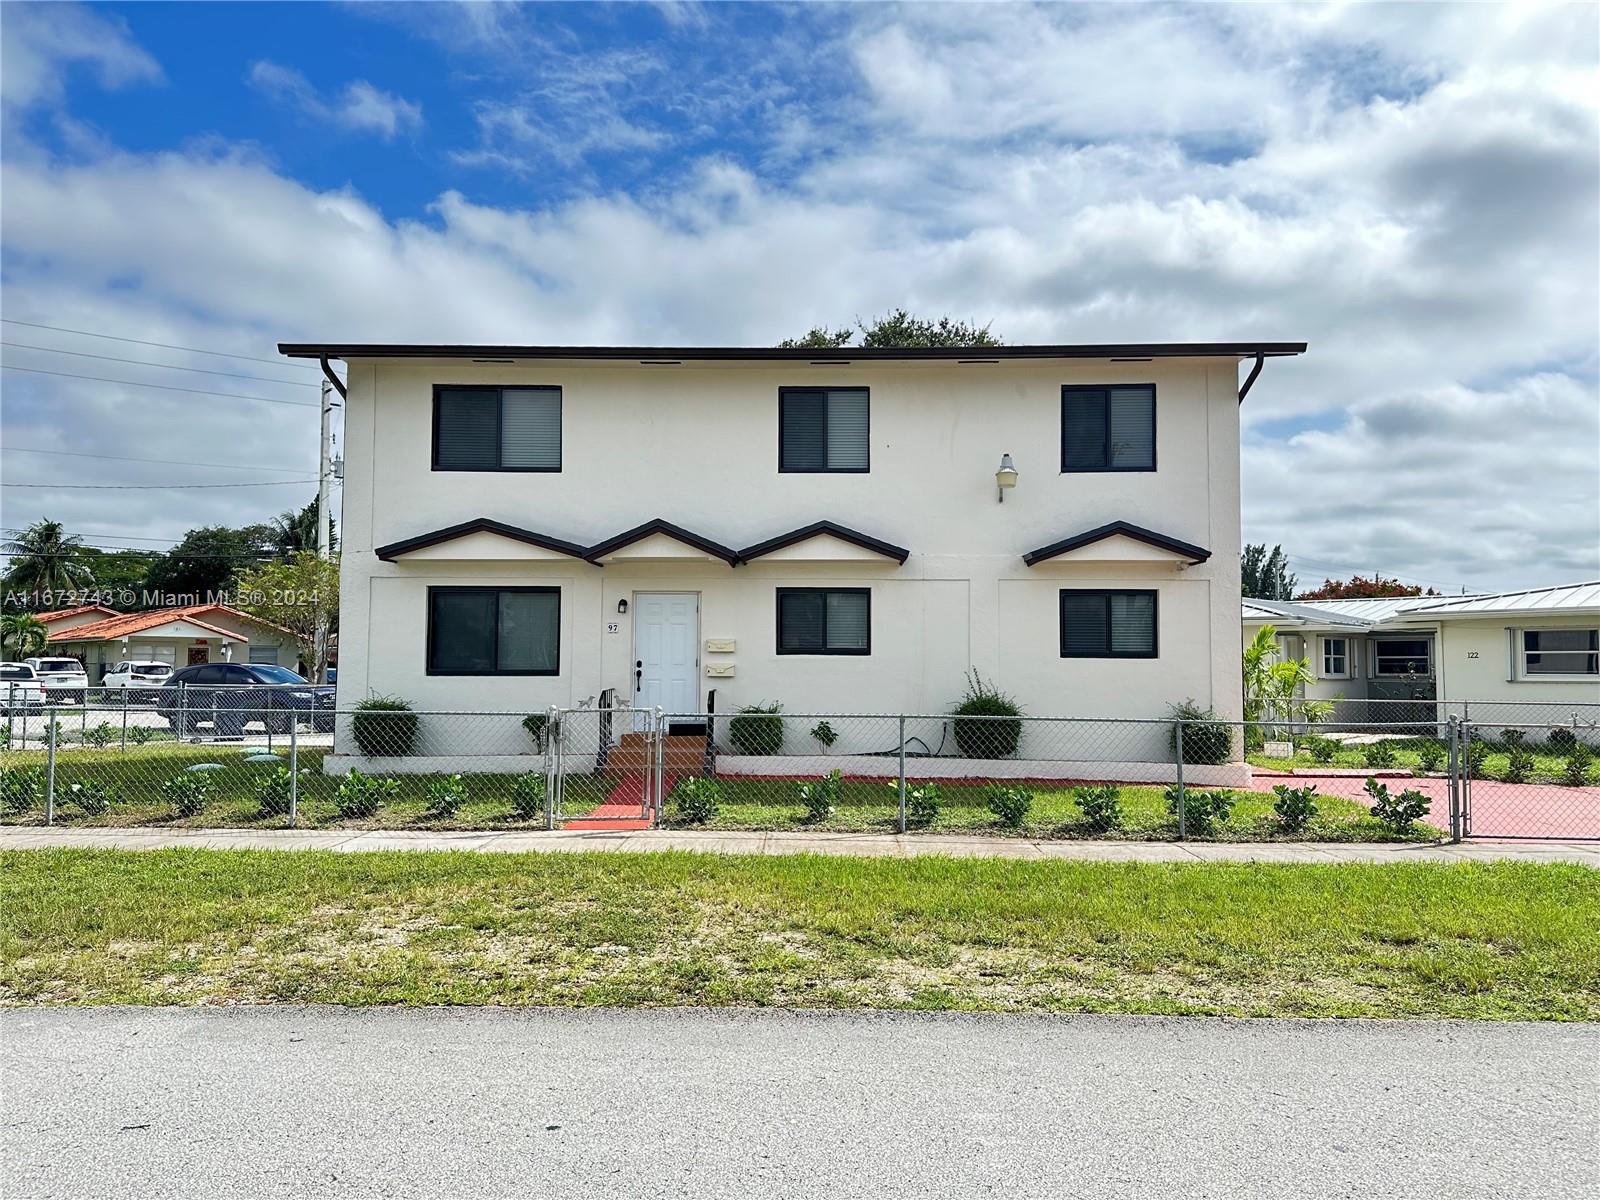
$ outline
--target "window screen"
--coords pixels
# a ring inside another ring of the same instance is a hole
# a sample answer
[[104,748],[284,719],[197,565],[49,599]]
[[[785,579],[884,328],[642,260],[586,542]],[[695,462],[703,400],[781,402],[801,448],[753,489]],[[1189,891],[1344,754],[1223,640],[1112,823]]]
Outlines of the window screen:
[[558,588],[520,588],[510,589],[438,587],[429,589],[427,670],[429,674],[485,675],[490,674],[556,675],[559,669],[560,595]]
[[488,471],[559,471],[561,467],[561,393],[560,388],[440,388],[435,393],[434,469]]
[[1101,386],[1062,386],[1061,430],[1063,471],[1150,471],[1155,469],[1155,388],[1153,384]]
[[870,653],[870,589],[779,588],[777,592],[777,653],[782,654],[820,654],[865,655]]
[[779,395],[780,472],[865,472],[869,470],[869,393],[867,389],[812,389],[784,388]]
[[1157,656],[1157,596],[1156,591],[1063,589],[1060,593],[1060,657],[1153,658]]

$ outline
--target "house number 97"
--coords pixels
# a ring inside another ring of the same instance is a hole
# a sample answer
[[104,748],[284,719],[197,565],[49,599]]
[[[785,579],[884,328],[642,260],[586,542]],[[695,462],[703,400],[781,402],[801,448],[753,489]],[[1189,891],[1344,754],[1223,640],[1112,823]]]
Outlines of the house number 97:
[[606,632],[609,634],[617,634],[620,630],[620,624],[615,622],[609,622],[606,626]]

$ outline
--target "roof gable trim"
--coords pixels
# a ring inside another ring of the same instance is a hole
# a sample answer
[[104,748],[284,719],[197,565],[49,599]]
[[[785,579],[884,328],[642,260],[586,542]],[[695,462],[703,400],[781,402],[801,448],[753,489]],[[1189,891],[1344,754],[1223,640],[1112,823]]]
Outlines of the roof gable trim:
[[380,560],[392,561],[409,553],[478,533],[490,533],[522,543],[577,558],[587,558],[587,550],[577,544],[487,518],[478,518],[472,520],[392,543],[376,548],[375,553]]
[[1209,559],[1211,552],[1206,549],[1124,521],[1116,521],[1046,546],[1024,553],[1023,560],[1029,566],[1064,555],[1111,537],[1123,536],[1186,559],[1194,565]]
[[739,560],[747,562],[820,536],[830,536],[893,560],[901,565],[909,558],[909,550],[828,520],[823,520],[746,548],[738,552]]

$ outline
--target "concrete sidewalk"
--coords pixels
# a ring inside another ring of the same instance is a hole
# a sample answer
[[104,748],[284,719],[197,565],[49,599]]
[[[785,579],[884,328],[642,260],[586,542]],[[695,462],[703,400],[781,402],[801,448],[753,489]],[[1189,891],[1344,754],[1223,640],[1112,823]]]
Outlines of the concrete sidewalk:
[[0,826],[0,850],[63,847],[134,849],[191,848],[230,849],[317,849],[350,852],[391,850],[432,851],[557,852],[690,850],[734,854],[816,853],[876,857],[945,856],[1150,862],[1243,861],[1311,863],[1516,860],[1575,863],[1600,868],[1600,842],[1474,842],[1462,844],[1259,843],[1068,841],[930,834],[686,831],[404,831],[199,829],[103,829]]

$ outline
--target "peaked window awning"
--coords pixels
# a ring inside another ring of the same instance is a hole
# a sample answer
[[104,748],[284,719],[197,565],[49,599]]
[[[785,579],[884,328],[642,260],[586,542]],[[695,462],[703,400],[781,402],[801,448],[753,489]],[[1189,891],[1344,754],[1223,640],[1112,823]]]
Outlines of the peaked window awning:
[[1022,558],[1029,567],[1052,559],[1073,558],[1082,561],[1181,561],[1196,564],[1209,560],[1210,550],[1127,522],[1116,521],[1025,553]]
[[584,558],[587,552],[581,545],[487,518],[479,518],[378,547],[375,551],[378,558],[387,561],[408,557],[431,560],[513,560],[546,559],[564,556]]
[[721,560],[730,566],[737,566],[740,560],[736,551],[658,517],[590,547],[585,556],[589,561],[597,563],[628,561],[691,561],[713,559]]
[[909,550],[828,520],[822,520],[741,550],[738,557],[745,562],[765,556],[788,561],[869,561],[880,556],[902,565],[910,555]]

